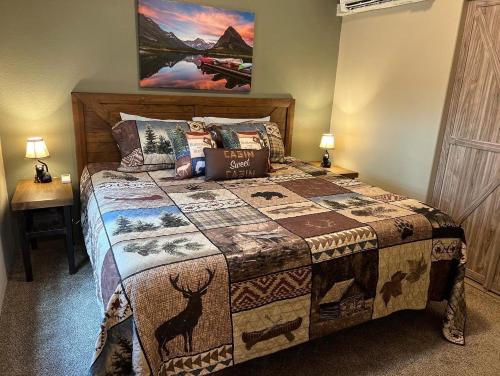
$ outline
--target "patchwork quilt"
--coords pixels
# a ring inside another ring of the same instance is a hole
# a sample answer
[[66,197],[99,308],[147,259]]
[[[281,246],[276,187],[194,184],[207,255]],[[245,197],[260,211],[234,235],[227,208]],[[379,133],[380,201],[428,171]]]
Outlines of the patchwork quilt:
[[174,170],[133,173],[116,172],[117,164],[92,164],[85,168],[81,181],[82,222],[86,245],[93,267],[97,293],[104,317],[98,337],[90,373],[96,375],[203,375],[302,343],[338,330],[407,309],[424,310],[429,300],[448,300],[442,332],[449,341],[462,345],[465,316],[464,280],[465,248],[463,231],[445,214],[418,201],[324,171],[290,157],[285,164],[274,164],[275,172],[264,178],[206,182],[201,178],[173,180]]

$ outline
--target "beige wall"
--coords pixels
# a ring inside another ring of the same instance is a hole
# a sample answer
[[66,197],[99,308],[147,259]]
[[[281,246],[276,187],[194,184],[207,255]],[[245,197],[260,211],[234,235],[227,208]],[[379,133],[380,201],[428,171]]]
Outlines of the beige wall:
[[10,225],[9,206],[6,185],[5,174],[2,156],[2,143],[0,138],[0,311],[1,311],[5,290],[7,283],[7,274],[11,261],[13,248],[11,241],[12,234]]
[[[26,136],[39,135],[45,137],[50,153],[49,168],[54,175],[75,171],[74,141],[70,97],[70,91],[138,92],[138,75],[135,6],[135,0],[31,0],[3,1],[0,16],[0,135],[4,140],[4,153],[9,191],[11,195],[17,179],[29,177],[34,173],[32,163],[23,159]],[[335,1],[329,0],[198,0],[202,4],[254,11],[256,15],[256,30],[254,56],[254,82],[251,96],[264,96],[272,94],[290,94],[297,99],[293,147],[293,154],[304,159],[318,159],[320,134],[329,129],[340,26],[340,20],[335,17]]]
[[361,179],[395,192],[425,200],[428,192],[438,137],[456,41],[463,2],[459,0],[436,0],[385,10],[345,17],[343,21],[332,118],[332,126],[336,139],[335,162],[349,168],[360,170]]

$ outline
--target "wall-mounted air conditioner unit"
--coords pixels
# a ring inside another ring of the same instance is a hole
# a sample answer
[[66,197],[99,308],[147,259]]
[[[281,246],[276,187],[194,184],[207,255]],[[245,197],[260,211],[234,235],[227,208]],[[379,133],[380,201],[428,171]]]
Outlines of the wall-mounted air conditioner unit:
[[368,11],[386,8],[398,6],[418,2],[425,1],[427,0],[340,0],[337,9],[337,16],[345,16],[350,14]]

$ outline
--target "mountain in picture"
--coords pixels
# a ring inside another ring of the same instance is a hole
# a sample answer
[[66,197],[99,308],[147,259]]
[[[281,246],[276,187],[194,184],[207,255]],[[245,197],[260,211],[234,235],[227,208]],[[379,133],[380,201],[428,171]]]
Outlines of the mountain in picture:
[[200,38],[196,38],[195,40],[185,40],[184,43],[193,48],[199,50],[207,50],[211,48],[216,44],[212,42],[207,42],[204,40]]
[[194,48],[191,47],[178,38],[174,33],[165,31],[155,22],[151,18],[139,13],[139,43],[141,49],[153,49],[172,50],[189,52],[193,52]]
[[152,49],[171,50],[187,52],[194,52],[195,50],[226,55],[245,56],[251,57],[254,49],[246,43],[238,32],[230,25],[216,43],[207,42],[199,37],[193,40],[182,41],[172,32],[164,31],[155,21],[139,13],[139,41],[141,49]]
[[230,25],[219,39],[215,45],[208,52],[217,53],[230,55],[247,56],[252,56],[253,48],[248,45],[243,39],[239,33]]

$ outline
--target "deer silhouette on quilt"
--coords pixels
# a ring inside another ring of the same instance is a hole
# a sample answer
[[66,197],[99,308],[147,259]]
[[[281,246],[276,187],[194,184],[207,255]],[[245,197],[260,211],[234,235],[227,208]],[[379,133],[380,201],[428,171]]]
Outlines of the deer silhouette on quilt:
[[184,340],[184,351],[189,352],[193,351],[192,337],[193,331],[196,326],[203,311],[202,300],[202,296],[206,294],[209,286],[212,281],[216,271],[206,268],[208,275],[208,280],[204,283],[198,282],[197,289],[193,291],[188,287],[185,288],[178,284],[179,280],[179,275],[174,277],[170,276],[170,283],[174,289],[182,293],[182,296],[188,301],[185,309],[161,325],[156,329],[155,334],[158,344],[158,352],[163,363],[164,360],[164,354],[168,356],[169,352],[167,344],[181,334]]

